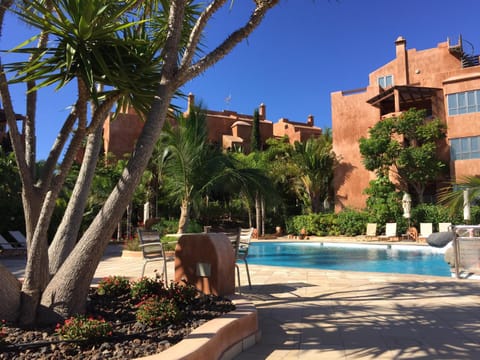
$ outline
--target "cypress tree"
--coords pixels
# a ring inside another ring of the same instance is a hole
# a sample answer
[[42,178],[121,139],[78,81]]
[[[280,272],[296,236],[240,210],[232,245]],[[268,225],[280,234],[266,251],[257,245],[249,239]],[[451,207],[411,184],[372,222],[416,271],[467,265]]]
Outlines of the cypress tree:
[[260,126],[260,122],[259,111],[257,107],[254,111],[253,120],[253,124],[251,136],[251,144],[250,148],[251,152],[261,150]]

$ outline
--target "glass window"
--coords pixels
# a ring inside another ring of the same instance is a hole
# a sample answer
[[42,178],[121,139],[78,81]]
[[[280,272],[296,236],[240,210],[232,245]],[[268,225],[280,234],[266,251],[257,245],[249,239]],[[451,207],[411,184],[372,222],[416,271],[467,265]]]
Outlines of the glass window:
[[473,137],[469,137],[453,139],[450,140],[450,152],[452,161],[464,159],[476,159],[480,158],[480,136]]
[[470,143],[470,154],[471,154],[470,158],[479,158],[480,156],[480,137],[472,137]]
[[392,86],[393,84],[393,76],[391,75],[389,75],[385,77],[385,83],[386,87]]
[[459,151],[459,139],[451,139],[450,142],[450,148],[451,160],[453,161],[457,160],[457,154]]
[[457,98],[456,94],[452,94],[447,96],[448,103],[449,115],[454,115],[458,114],[458,110],[457,112],[458,107],[457,102]]
[[468,92],[467,93],[467,111],[468,113],[475,112],[476,110],[476,101],[475,92],[471,91],[470,91]]
[[459,93],[458,95],[457,93],[458,107],[458,113],[461,114],[467,113],[466,112],[466,94],[464,93]]
[[377,82],[380,87],[385,88],[393,86],[393,75],[385,75],[387,76],[378,77]]
[[471,91],[452,94],[447,94],[447,99],[448,113],[450,116],[454,115],[463,114],[467,113],[480,112],[480,90]]

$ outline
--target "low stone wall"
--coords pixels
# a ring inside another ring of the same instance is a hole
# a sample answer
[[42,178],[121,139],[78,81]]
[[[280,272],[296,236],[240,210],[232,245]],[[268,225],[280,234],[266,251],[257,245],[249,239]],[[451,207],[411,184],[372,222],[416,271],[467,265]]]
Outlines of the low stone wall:
[[235,310],[215,319],[209,321],[191,332],[184,340],[161,353],[141,358],[141,360],[229,360],[257,343],[260,337],[257,312],[256,308],[244,298],[236,295],[232,300],[236,306]]

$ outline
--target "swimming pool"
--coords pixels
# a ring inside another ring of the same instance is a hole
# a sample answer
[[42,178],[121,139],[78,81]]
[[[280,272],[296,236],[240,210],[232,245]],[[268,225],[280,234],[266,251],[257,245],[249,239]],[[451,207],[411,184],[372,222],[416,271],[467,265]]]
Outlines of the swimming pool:
[[314,242],[276,242],[253,242],[250,246],[248,260],[250,264],[307,268],[339,270],[411,274],[445,276],[451,277],[450,266],[444,261],[444,250],[425,246],[357,244]]

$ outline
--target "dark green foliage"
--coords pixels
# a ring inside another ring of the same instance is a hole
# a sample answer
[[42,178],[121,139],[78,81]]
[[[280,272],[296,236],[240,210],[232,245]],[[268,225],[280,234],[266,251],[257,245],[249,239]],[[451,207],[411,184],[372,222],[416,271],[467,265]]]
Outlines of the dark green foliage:
[[251,137],[251,142],[250,151],[254,152],[255,151],[260,151],[262,146],[261,142],[260,129],[260,124],[259,111],[257,107],[254,111],[253,119],[253,123]]
[[307,235],[324,236],[354,236],[364,234],[369,215],[365,212],[348,209],[337,214],[312,214],[295,216],[287,221],[287,232],[290,234],[299,235],[302,229],[306,230]]
[[360,138],[359,145],[363,163],[366,169],[375,172],[378,177],[388,177],[391,172],[399,176],[400,183],[403,189],[411,189],[415,191],[418,202],[422,203],[425,190],[429,185],[433,185],[447,168],[445,164],[438,159],[436,151],[438,142],[445,138],[445,126],[440,120],[427,117],[425,110],[417,110],[413,108],[402,113],[399,117],[385,119],[375,124],[369,131],[369,138]]
[[164,283],[158,279],[144,277],[136,281],[130,282],[130,295],[135,301],[139,301],[147,297],[154,296],[162,295],[166,294],[166,289]]
[[[161,219],[158,223],[152,226],[152,229],[157,231],[163,236],[167,234],[173,234],[177,233],[178,225],[178,219]],[[186,232],[189,233],[196,233],[203,232],[203,227],[197,222],[191,219],[188,225]]]
[[128,279],[122,276],[110,276],[101,280],[98,285],[97,292],[98,295],[113,296],[120,296],[126,294],[130,292],[130,283]]
[[368,223],[369,215],[368,213],[362,211],[358,211],[350,209],[347,209],[337,214],[338,216],[337,223],[339,232],[341,235],[352,236],[360,235],[365,233],[366,227],[366,223]]
[[24,230],[24,219],[21,195],[21,183],[14,155],[13,153],[5,154],[0,147],[0,214],[2,214],[2,219],[0,222],[0,234],[6,234],[7,231],[12,230]]
[[175,324],[181,319],[183,315],[178,308],[175,302],[171,299],[156,296],[152,296],[147,298],[139,304],[136,313],[136,320],[143,324],[154,327],[158,327],[170,324]]
[[[450,222],[453,224],[464,224],[463,213],[458,212],[458,214],[452,216],[447,208],[438,205],[428,204],[420,204],[413,208],[411,212],[411,224],[415,226],[419,229],[419,224],[423,222],[431,222],[434,226],[433,230],[438,232],[438,223],[443,222]],[[478,223],[479,218],[478,215],[480,215],[478,211],[480,207],[472,207],[471,211],[473,223]]]
[[370,196],[367,200],[367,207],[371,222],[375,222],[379,224],[384,224],[388,222],[392,222],[401,217],[403,211],[401,207],[401,194],[395,191],[395,187],[391,181],[386,177],[380,176],[375,180],[371,180],[369,188],[365,189],[365,193]]

